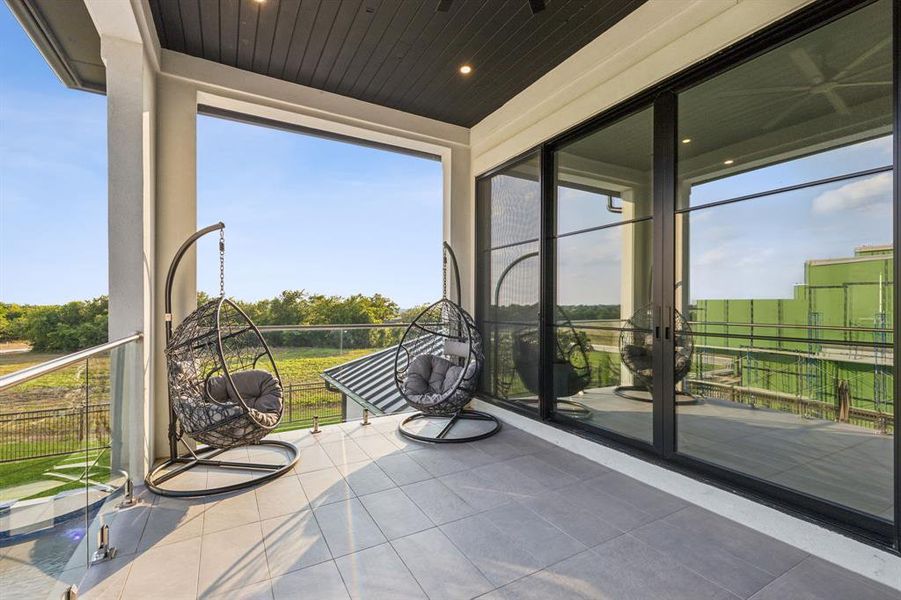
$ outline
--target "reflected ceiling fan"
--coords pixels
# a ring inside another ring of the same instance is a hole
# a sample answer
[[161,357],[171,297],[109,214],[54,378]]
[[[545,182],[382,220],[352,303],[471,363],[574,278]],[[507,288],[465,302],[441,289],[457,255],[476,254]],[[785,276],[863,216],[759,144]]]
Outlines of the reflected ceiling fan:
[[789,52],[789,56],[794,65],[809,82],[808,85],[762,87],[753,89],[729,91],[718,95],[722,97],[730,97],[769,94],[782,94],[793,100],[771,119],[763,125],[763,129],[772,129],[813,98],[820,96],[827,100],[837,114],[850,115],[850,109],[840,93],[841,89],[857,87],[888,86],[893,85],[891,80],[848,81],[848,79],[867,75],[884,67],[884,64],[861,72],[853,72],[858,66],[891,44],[891,37],[881,40],[862,53],[833,75],[827,76],[805,48],[797,48]]

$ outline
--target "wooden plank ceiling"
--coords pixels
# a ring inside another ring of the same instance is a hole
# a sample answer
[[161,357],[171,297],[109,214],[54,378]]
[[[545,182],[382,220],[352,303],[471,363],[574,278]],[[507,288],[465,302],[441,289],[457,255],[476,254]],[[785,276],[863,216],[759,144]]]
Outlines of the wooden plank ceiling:
[[[162,47],[247,70],[463,126],[471,127],[646,1],[642,0],[456,0],[149,0]],[[459,73],[459,66],[470,64],[474,72],[465,76]]]

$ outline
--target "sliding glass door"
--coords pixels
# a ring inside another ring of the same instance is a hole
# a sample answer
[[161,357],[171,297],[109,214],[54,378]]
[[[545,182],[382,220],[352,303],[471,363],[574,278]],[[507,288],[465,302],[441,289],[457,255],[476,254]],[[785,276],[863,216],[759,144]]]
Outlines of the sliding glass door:
[[485,344],[486,364],[483,374],[483,389],[493,397],[534,413],[538,411],[539,385],[539,323],[540,267],[539,252],[541,197],[539,154],[535,153],[481,180],[478,185],[480,223],[479,248],[480,273],[478,318]]
[[516,406],[546,420],[652,453],[665,462],[844,525],[901,547],[899,461],[895,372],[896,240],[899,236],[898,127],[901,122],[901,95],[896,87],[901,31],[897,0],[879,0],[852,5],[827,3],[804,10],[755,37],[547,142],[528,155],[478,179],[479,316],[486,342],[485,398]]
[[652,324],[653,190],[652,186],[653,110],[648,107],[554,150],[556,197],[555,251],[556,261],[556,295],[553,325],[552,371],[554,414],[652,444],[652,398],[654,334]]
[[890,0],[882,0],[678,94],[678,148],[674,307],[687,320],[686,351],[676,358],[677,391],[692,401],[677,404],[677,452],[887,521],[893,519],[893,439],[894,395],[892,169],[892,37]]

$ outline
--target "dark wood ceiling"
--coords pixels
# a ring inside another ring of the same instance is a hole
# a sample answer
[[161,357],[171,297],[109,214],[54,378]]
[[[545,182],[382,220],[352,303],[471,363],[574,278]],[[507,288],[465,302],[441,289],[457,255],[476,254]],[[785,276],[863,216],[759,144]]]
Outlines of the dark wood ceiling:
[[[646,0],[547,0],[545,9],[533,14],[529,0],[262,0],[149,0],[162,47],[251,71],[451,123],[471,127],[642,4]],[[465,77],[457,71],[462,64],[471,64],[474,72]]]

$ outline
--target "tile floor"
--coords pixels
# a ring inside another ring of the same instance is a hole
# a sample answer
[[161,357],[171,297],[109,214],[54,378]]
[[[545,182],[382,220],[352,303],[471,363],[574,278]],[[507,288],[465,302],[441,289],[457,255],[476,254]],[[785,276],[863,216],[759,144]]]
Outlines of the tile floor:
[[395,434],[396,418],[383,417],[364,428],[357,422],[327,427],[317,437],[304,430],[278,436],[301,447],[301,458],[294,473],[242,493],[202,500],[162,498],[143,493],[145,501],[113,527],[112,539],[122,553],[114,560],[89,570],[79,598],[159,599],[260,599],[315,598],[319,600],[358,598],[501,599],[636,598],[701,599],[852,598],[856,600],[901,598],[899,593],[507,426],[497,436],[471,444],[430,446],[410,442]]

